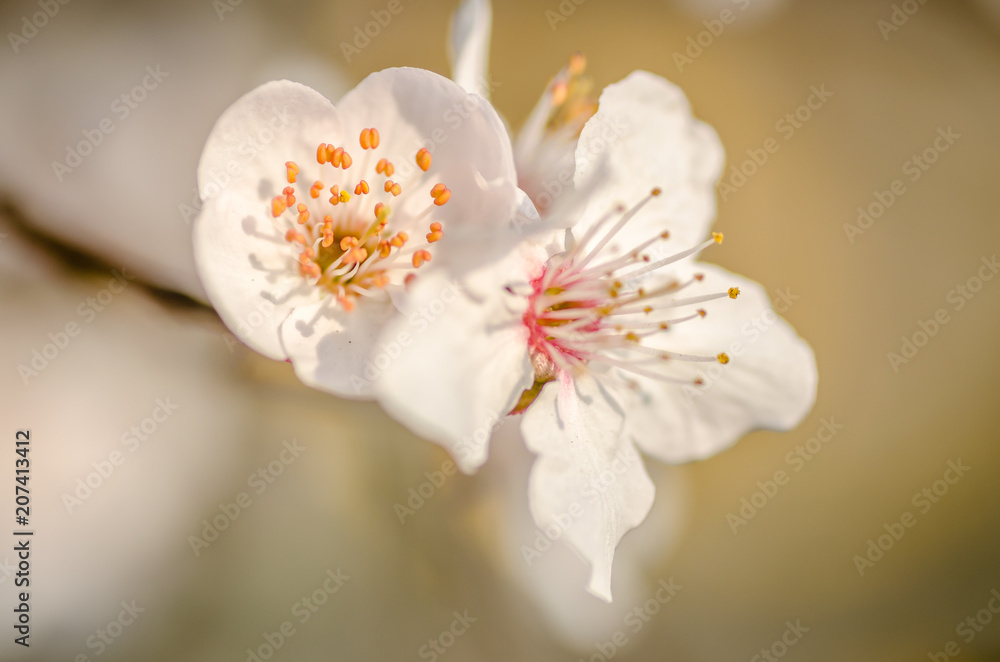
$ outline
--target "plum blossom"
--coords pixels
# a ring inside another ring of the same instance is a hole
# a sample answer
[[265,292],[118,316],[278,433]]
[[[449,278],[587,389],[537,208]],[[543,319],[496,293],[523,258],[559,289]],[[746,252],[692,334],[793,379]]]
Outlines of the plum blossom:
[[[242,97],[222,115],[207,141],[198,170],[199,186],[206,203],[194,229],[195,258],[207,295],[228,327],[247,345],[270,358],[290,360],[299,378],[309,385],[348,397],[368,397],[371,384],[362,372],[381,327],[395,314],[395,302],[429,262],[446,260],[464,235],[508,222],[518,198],[511,148],[504,126],[489,103],[438,74],[401,67],[371,74],[335,105],[313,89],[288,81],[269,82]],[[218,172],[232,175],[226,186],[218,186]],[[256,149],[246,149],[248,139],[255,139]]]
[[[817,381],[813,352],[785,321],[778,319],[752,342],[741,334],[741,326],[771,308],[760,285],[693,258],[724,238],[708,230],[715,212],[714,185],[722,171],[723,153],[715,132],[693,118],[683,93],[666,81],[644,71],[606,88],[575,142],[572,186],[567,189],[566,201],[541,214],[542,222],[501,259],[484,264],[461,278],[461,294],[386,370],[375,386],[382,405],[407,426],[451,450],[460,468],[472,473],[488,458],[489,422],[505,415],[518,416],[524,443],[537,456],[529,480],[530,511],[539,527],[554,527],[592,566],[588,591],[610,602],[612,557],[623,535],[647,518],[655,492],[639,452],[672,464],[704,458],[722,450],[755,428],[787,429],[796,425],[812,407]],[[409,303],[416,310],[439,291],[448,276],[437,272],[415,285]],[[389,338],[401,332],[401,321],[387,325]],[[620,127],[613,141],[606,138],[608,126]],[[708,365],[720,372],[709,380]]]

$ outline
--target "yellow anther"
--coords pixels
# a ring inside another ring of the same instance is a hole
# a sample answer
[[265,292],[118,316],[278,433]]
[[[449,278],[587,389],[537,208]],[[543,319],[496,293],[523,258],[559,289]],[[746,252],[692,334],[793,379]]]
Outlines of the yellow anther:
[[641,340],[635,332],[629,332],[625,335],[625,339],[630,342],[637,343]]
[[707,315],[707,311],[703,309],[699,309],[697,312],[698,315],[703,318]]
[[712,234],[712,238],[716,243],[720,244],[723,242],[723,238],[724,238],[722,233],[713,232]]
[[740,291],[738,287],[733,287],[728,289],[728,294],[731,299],[736,299],[740,293]]
[[650,306],[648,306],[643,309],[643,310],[644,313],[648,314],[652,312],[653,312],[653,308]]
[[427,148],[421,148],[416,155],[416,162],[422,171],[426,172],[430,167],[432,160],[431,154]]
[[717,357],[718,361],[722,364],[728,364],[730,360],[729,356],[725,353],[720,353]]
[[655,197],[661,195],[662,191],[662,189],[658,187],[656,187],[651,190],[651,195]]
[[342,190],[339,195],[339,198],[340,202],[345,203],[349,201],[351,196],[350,195],[347,190]]

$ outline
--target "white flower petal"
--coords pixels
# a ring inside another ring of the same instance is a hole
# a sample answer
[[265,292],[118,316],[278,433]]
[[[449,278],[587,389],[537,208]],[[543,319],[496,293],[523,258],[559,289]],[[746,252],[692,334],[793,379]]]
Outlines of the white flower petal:
[[294,307],[318,301],[321,292],[297,275],[297,264],[288,244],[261,211],[260,205],[241,197],[230,191],[226,191],[206,202],[194,228],[193,241],[198,272],[209,299],[226,325],[238,338],[256,351],[273,359],[281,360],[287,357],[281,346],[278,328]]
[[[590,198],[584,218],[573,230],[581,234],[593,222],[620,203],[630,207],[647,197],[653,188],[663,189],[661,195],[652,199],[607,248],[607,256],[617,251],[626,252],[639,242],[668,230],[677,246],[686,248],[697,244],[707,233],[715,214],[715,184],[721,173],[724,155],[719,139],[711,127],[693,118],[682,90],[660,77],[643,71],[635,71],[623,80],[607,87],[601,95],[597,112],[584,127],[576,151],[575,185]],[[591,175],[602,167],[606,168],[594,186]]]
[[788,323],[774,313],[765,291],[756,283],[712,265],[697,263],[686,266],[681,278],[696,272],[705,274],[704,280],[685,290],[685,297],[723,291],[738,285],[741,294],[735,301],[728,298],[700,305],[707,311],[707,316],[672,326],[657,342],[658,347],[672,351],[713,356],[725,351],[730,357],[729,364],[701,363],[683,365],[687,376],[702,375],[704,386],[685,386],[638,378],[643,386],[640,393],[629,393],[626,408],[628,432],[643,450],[667,462],[682,462],[704,458],[724,449],[755,428],[785,430],[796,426],[810,410],[816,397],[817,371],[813,351]]
[[389,413],[420,435],[439,443],[452,453],[460,469],[468,473],[477,469],[487,459],[489,438],[494,423],[513,409],[521,393],[533,384],[533,371],[527,349],[527,330],[520,322],[526,305],[524,299],[509,295],[502,290],[502,278],[517,277],[517,256],[483,270],[478,278],[492,278],[496,295],[480,300],[451,281],[440,270],[420,275],[411,290],[407,308],[383,333],[379,346],[386,356],[383,366],[375,357],[378,374],[375,388],[378,400]]
[[530,475],[530,496],[532,513],[539,528],[554,527],[590,562],[592,569],[588,590],[597,597],[611,602],[611,571],[615,549],[624,534],[644,520],[654,501],[654,487],[634,446],[623,437],[624,421],[620,407],[592,376],[584,375],[574,380],[564,375],[558,382],[547,385],[524,415],[522,433],[528,448],[539,455]]
[[[374,155],[386,155],[393,161],[396,172],[392,179],[402,184],[403,194],[392,208],[394,218],[419,216],[430,208],[434,214],[425,221],[437,220],[445,225],[445,237],[434,246],[435,260],[444,261],[454,237],[481,234],[490,227],[508,227],[518,203],[516,176],[510,139],[503,123],[488,101],[476,94],[470,94],[449,79],[425,70],[409,68],[394,68],[371,74],[337,104],[345,127],[354,141],[362,128],[374,127],[380,130],[382,144]],[[429,191],[439,181],[452,191],[451,198],[444,206],[434,206]],[[416,166],[415,155],[424,146],[432,155],[431,169],[424,173]]]
[[265,83],[241,97],[222,114],[208,138],[198,168],[198,187],[203,200],[208,200],[225,191],[259,203],[262,215],[266,210],[270,200],[286,186],[285,163],[291,160],[303,165],[314,163],[317,144],[343,139],[345,134],[334,104],[318,92],[302,84],[283,80]]
[[449,53],[454,81],[469,92],[481,94],[484,98],[489,98],[490,90],[487,84],[487,77],[492,13],[490,0],[465,0],[452,17],[449,42]]
[[342,397],[363,399],[371,397],[371,382],[366,377],[367,363],[374,355],[378,333],[389,321],[397,310],[386,297],[360,301],[352,311],[344,311],[330,298],[323,302],[296,308],[280,327],[281,343],[291,362],[296,374],[303,383]]

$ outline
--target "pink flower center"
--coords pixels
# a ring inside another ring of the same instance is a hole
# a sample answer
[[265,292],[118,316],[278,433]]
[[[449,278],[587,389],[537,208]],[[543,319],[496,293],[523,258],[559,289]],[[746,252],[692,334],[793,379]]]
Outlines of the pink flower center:
[[[678,324],[705,317],[707,313],[702,307],[690,314],[677,315],[676,309],[724,298],[736,299],[740,292],[735,286],[723,292],[688,297],[678,296],[682,291],[703,279],[703,274],[696,274],[686,281],[668,280],[648,290],[639,285],[640,278],[722,241],[722,235],[714,232],[711,238],[691,248],[658,260],[643,252],[652,245],[669,238],[665,232],[642,243],[627,253],[601,261],[600,256],[610,241],[659,190],[655,188],[648,197],[628,211],[618,208],[600,220],[568,252],[551,257],[538,276],[531,281],[527,308],[522,320],[528,330],[528,343],[535,370],[536,387],[527,391],[513,413],[518,413],[531,403],[543,384],[554,379],[561,372],[576,375],[596,363],[617,371],[659,380],[690,383],[670,375],[663,367],[670,361],[729,363],[729,355],[703,356],[680,353],[650,346],[648,340]],[[602,226],[619,214],[619,220],[601,237],[597,237]]]

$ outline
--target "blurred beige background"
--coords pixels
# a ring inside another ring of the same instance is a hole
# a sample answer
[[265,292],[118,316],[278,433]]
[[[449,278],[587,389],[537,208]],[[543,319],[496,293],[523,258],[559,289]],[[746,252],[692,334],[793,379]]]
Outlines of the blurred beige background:
[[[616,629],[629,641],[613,651],[615,660],[749,660],[782,639],[790,622],[809,628],[782,656],[800,660],[945,660],[949,641],[962,661],[1000,660],[1000,614],[982,612],[1000,586],[1000,493],[997,418],[1000,279],[989,280],[958,309],[954,292],[1000,251],[996,165],[1000,149],[1000,23],[989,6],[968,2],[806,1],[758,4],[587,0],[552,28],[547,14],[561,3],[512,0],[495,4],[491,67],[495,105],[516,128],[570,52],[582,50],[599,87],[642,67],[682,85],[698,117],[715,126],[730,156],[724,181],[771,137],[780,148],[721,202],[716,227],[728,241],[705,257],[797,298],[784,315],[815,348],[821,387],[813,413],[791,433],[754,433],[720,456],[671,471],[649,462],[661,499],[644,528],[627,537],[618,572],[633,574],[634,586],[606,610],[579,591],[560,602],[538,598],[517,549],[525,543],[524,458],[513,435],[498,436],[494,462],[481,476],[453,476],[403,525],[392,510],[447,459],[441,451],[386,419],[375,405],[340,401],[300,386],[288,367],[229,346],[215,314],[188,300],[136,283],[36,380],[25,387],[16,370],[121,263],[114,251],[66,264],[65,243],[92,250],[91,244],[56,234],[9,165],[0,169],[7,208],[1,243],[4,435],[29,426],[37,437],[38,591],[33,647],[25,652],[3,642],[4,659],[244,660],[288,619],[297,630],[274,655],[274,660],[417,660],[463,610],[479,619],[439,657],[449,660],[601,660]],[[6,72],[31,65],[29,48],[58,50],[56,32],[111,19],[127,30],[156,32],[166,15],[191,29],[160,40],[162,61],[189,48],[184,33],[208,41],[253,20],[275,27],[247,40],[226,37],[230,59],[269,62],[267,48],[294,44],[351,83],[380,68],[409,64],[448,74],[444,43],[453,2],[414,0],[349,64],[338,47],[385,1],[266,4],[245,0],[220,21],[210,1],[155,8],[123,3],[67,4],[22,56],[4,52]],[[69,516],[60,498],[168,393],[187,403],[119,471],[124,477]],[[243,490],[254,502],[196,558],[188,540]],[[198,146],[227,100],[175,99],[205,109],[198,122],[161,125],[163,131]],[[133,598],[148,609],[100,654],[86,642]],[[297,602],[322,586],[326,571],[341,569],[349,578],[305,624],[292,615]],[[908,511],[915,523],[861,576],[854,559]],[[679,72],[675,59],[724,7],[738,16]],[[635,632],[623,614],[643,605],[669,577],[683,589]],[[258,495],[247,477],[272,463],[292,438],[307,449]],[[888,359],[941,308],[950,319],[904,364]],[[789,478],[735,534],[730,519],[781,469]],[[861,234],[844,232],[896,179],[906,190]],[[949,461],[970,467],[935,503],[913,498],[945,477]],[[844,426],[806,462],[791,456],[822,428],[824,419]],[[959,137],[924,170],[907,163],[949,129]],[[57,80],[22,76],[11,93],[42,100]],[[832,94],[796,127],[784,118],[807,102],[815,87]],[[94,67],[87,75],[114,91],[135,77]],[[197,147],[166,159],[193,181]],[[15,126],[19,133],[77,135],[82,126]],[[2,26],[16,26],[34,3],[8,3]],[[897,30],[885,31],[895,6],[916,9]],[[187,231],[174,203],[165,203],[180,240]],[[54,154],[5,156],[48,163],[68,139],[58,137]],[[13,604],[11,580],[4,572],[1,604]],[[202,65],[223,80],[226,70],[207,58]],[[152,159],[147,177],[168,177]],[[582,633],[565,622],[596,623]]]

